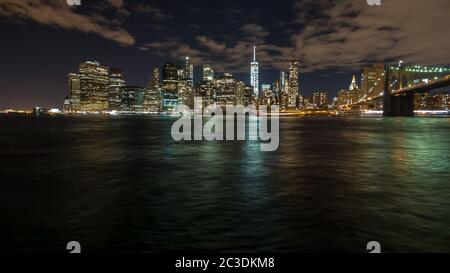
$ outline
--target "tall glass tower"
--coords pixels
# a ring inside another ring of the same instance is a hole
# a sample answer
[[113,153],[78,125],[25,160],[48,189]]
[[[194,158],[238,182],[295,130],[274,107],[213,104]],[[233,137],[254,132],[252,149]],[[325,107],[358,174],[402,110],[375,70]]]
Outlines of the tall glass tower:
[[188,57],[186,57],[185,67],[184,72],[184,79],[186,79],[187,80],[189,85],[192,86],[193,86],[194,71],[193,66],[190,62],[190,58]]
[[250,71],[250,81],[251,85],[253,88],[255,97],[258,98],[259,96],[259,64],[256,60],[256,46],[254,46],[253,55],[253,61],[251,62]]

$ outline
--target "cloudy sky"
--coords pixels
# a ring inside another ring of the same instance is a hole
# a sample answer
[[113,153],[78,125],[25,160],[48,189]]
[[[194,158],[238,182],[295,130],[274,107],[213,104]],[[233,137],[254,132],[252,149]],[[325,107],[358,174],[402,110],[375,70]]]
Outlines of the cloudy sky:
[[183,56],[191,56],[196,69],[196,78],[201,76],[201,64],[211,63],[217,72],[231,72],[238,78],[248,82],[252,46],[256,43],[258,50],[257,57],[262,66],[261,83],[271,83],[278,75],[280,70],[287,70],[289,60],[296,59],[301,63],[301,91],[307,95],[317,90],[324,90],[334,94],[340,89],[348,86],[352,74],[359,74],[363,65],[379,62],[396,62],[401,59],[413,64],[450,64],[450,0],[381,0],[382,6],[368,6],[365,0],[279,0],[275,1],[229,0],[200,1],[192,0],[146,0],[136,1],[114,0],[82,1],[82,6],[74,8],[68,6],[65,0],[0,0],[0,27],[2,39],[0,45],[0,108],[41,106],[50,107],[60,107],[67,92],[66,73],[76,72],[79,63],[86,60],[96,60],[107,66],[122,68],[129,84],[146,85],[152,68],[161,66],[166,61],[182,63]]

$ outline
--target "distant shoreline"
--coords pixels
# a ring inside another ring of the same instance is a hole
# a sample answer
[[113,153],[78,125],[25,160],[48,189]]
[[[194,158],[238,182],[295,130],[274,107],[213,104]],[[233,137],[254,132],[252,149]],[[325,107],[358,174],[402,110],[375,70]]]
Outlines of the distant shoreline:
[[[159,114],[153,113],[118,113],[114,114],[104,113],[61,113],[53,114],[47,113],[36,115],[35,113],[23,112],[0,112],[0,117],[8,116],[9,117],[96,117],[100,116],[123,117],[177,117],[180,115],[174,115],[166,113]],[[304,111],[304,112],[297,111],[293,112],[281,112],[277,115],[281,118],[297,117],[301,118],[316,117],[337,117],[335,118],[344,117],[382,117],[382,112],[374,112],[366,113],[362,112],[358,113],[348,113],[335,111],[325,112]],[[450,110],[417,110],[414,117],[450,117]],[[268,112],[266,116],[272,116]]]

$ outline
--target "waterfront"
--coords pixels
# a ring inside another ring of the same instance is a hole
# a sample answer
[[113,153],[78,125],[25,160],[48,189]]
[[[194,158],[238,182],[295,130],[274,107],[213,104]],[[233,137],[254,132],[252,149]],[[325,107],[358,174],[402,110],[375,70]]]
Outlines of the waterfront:
[[235,252],[364,252],[367,241],[378,240],[385,252],[450,252],[450,118],[325,118],[282,118],[280,125],[280,148],[274,153],[261,152],[259,142],[174,142],[170,136],[170,127],[175,119],[150,117],[46,117],[38,118],[1,116],[0,121],[1,167],[0,204],[3,223],[0,229],[4,250],[12,252],[64,252],[67,241],[80,241],[84,252],[156,252],[181,250]]

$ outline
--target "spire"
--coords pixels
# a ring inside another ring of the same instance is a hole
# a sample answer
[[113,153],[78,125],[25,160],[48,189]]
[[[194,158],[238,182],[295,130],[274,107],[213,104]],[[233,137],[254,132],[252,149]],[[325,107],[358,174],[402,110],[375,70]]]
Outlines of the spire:
[[353,76],[352,78],[352,82],[349,88],[350,91],[355,90],[359,90],[359,88],[356,82],[356,76]]
[[253,58],[254,56],[253,61],[256,62],[256,47],[254,44],[254,50],[253,54],[254,52],[253,56]]

